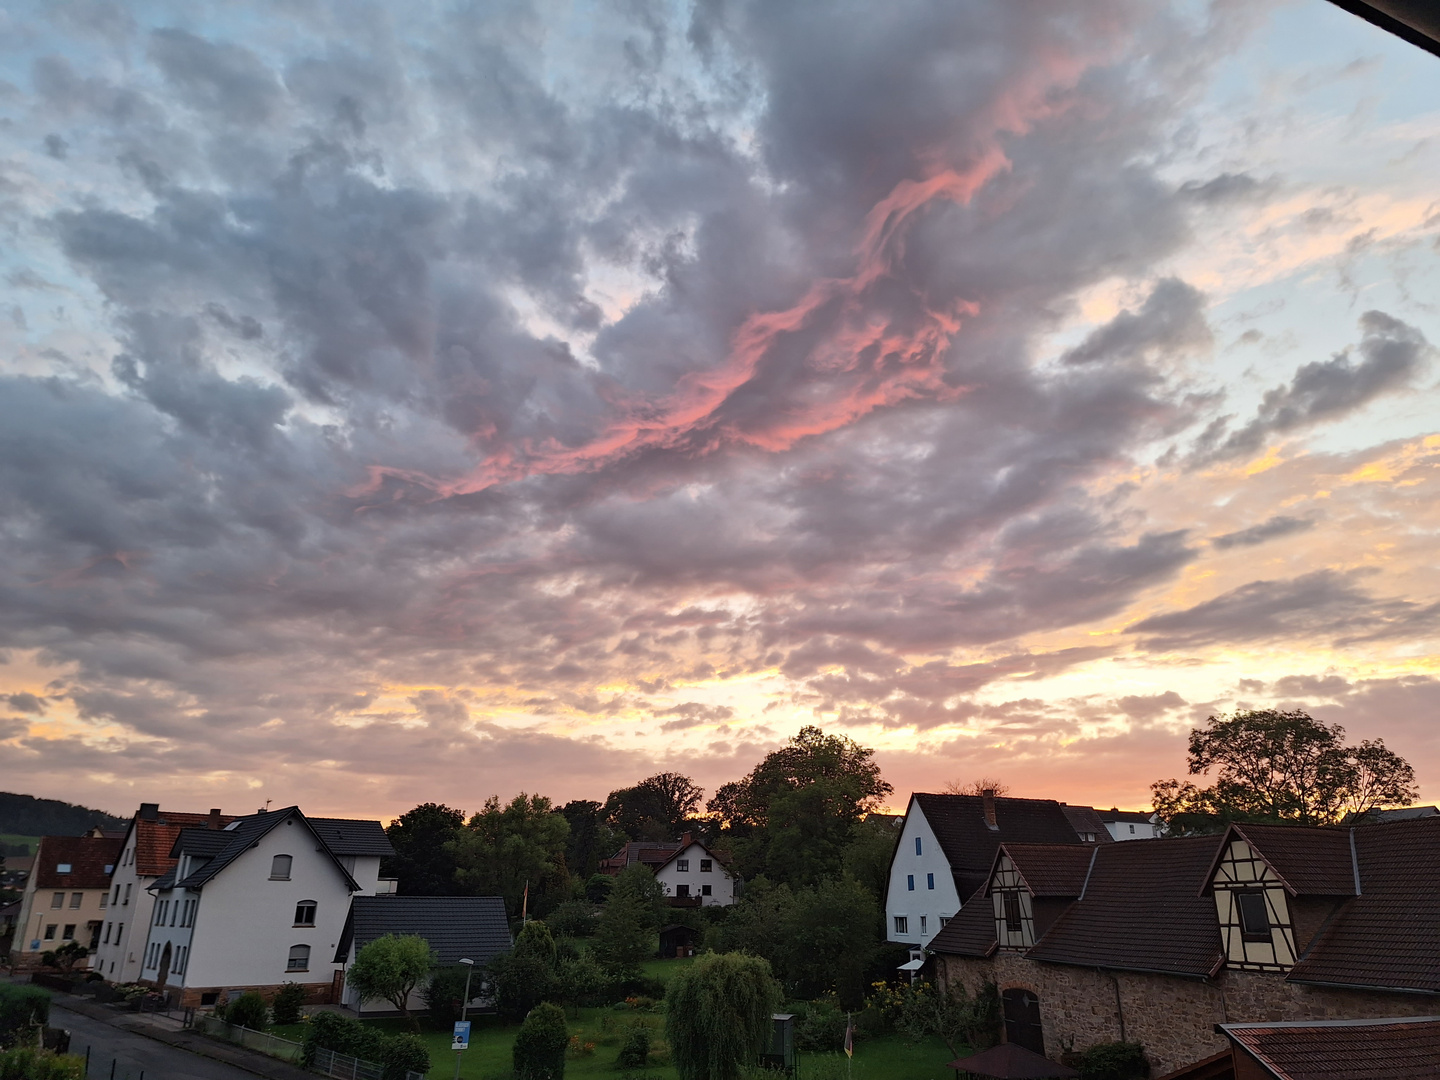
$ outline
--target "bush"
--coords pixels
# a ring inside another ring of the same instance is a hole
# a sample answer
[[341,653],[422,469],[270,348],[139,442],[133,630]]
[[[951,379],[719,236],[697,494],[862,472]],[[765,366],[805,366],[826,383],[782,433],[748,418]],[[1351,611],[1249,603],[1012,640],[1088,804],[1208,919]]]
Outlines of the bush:
[[799,1014],[795,1026],[795,1044],[797,1049],[812,1052],[834,1052],[843,1048],[844,1038],[848,1021],[847,1016],[834,1005],[826,1001],[807,1002],[796,1010]]
[[1082,1080],[1142,1080],[1149,1075],[1150,1066],[1144,1054],[1143,1046],[1137,1042],[1110,1042],[1092,1045],[1081,1054],[1078,1068]]
[[569,1039],[563,1011],[555,1004],[543,1003],[538,1005],[527,1015],[518,1032],[513,1046],[513,1066],[517,1080],[563,1080],[565,1064],[565,1052]]
[[617,1066],[624,1069],[643,1068],[648,1065],[651,1043],[649,1030],[641,1025],[632,1028],[626,1037],[616,1061]]
[[39,987],[0,983],[0,1048],[12,1046],[28,1032],[45,1024],[49,1017],[51,995]]
[[0,1053],[0,1080],[83,1080],[85,1067],[85,1058],[75,1055],[58,1055],[28,1047],[23,1047]]
[[593,934],[596,928],[596,914],[594,905],[585,901],[577,900],[563,902],[545,919],[553,933],[558,936],[571,937],[587,937]]
[[306,991],[302,985],[288,981],[276,995],[271,1006],[274,1025],[286,1025],[299,1023],[303,1015],[303,1007]]
[[264,998],[257,992],[249,991],[242,994],[227,1006],[225,1020],[231,1024],[259,1031],[265,1030],[268,1025],[268,1009]]
[[378,1048],[377,1063],[383,1067],[383,1080],[406,1080],[407,1072],[413,1071],[425,1076],[430,1070],[431,1062],[428,1050],[420,1037],[412,1034],[396,1034],[380,1037]]
[[467,971],[462,966],[436,968],[422,993],[429,1018],[442,1025],[452,1024],[459,1019],[467,980]]

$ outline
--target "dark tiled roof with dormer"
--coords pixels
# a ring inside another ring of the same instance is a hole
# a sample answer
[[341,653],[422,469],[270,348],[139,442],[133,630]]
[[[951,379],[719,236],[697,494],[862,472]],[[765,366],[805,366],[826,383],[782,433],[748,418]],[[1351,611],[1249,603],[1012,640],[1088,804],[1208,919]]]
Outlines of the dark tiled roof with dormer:
[[[983,887],[963,903],[960,911],[947,922],[926,947],[931,952],[942,954],[985,958],[993,955],[998,947],[992,903],[986,895],[987,887]],[[1094,849],[1086,849],[1087,854]]]
[[1062,810],[1081,840],[1088,843],[1110,843],[1115,842],[1104,822],[1093,807],[1060,803]]
[[1349,829],[1337,827],[1315,827],[1235,823],[1227,830],[1225,842],[1217,853],[1216,863],[1222,859],[1231,839],[1237,837],[1245,840],[1256,854],[1277,874],[1292,896],[1355,896],[1355,873]]
[[121,853],[123,840],[104,837],[75,837],[47,836],[40,840],[33,870],[37,889],[107,889],[111,875]]
[[984,796],[918,793],[912,796],[922,811],[944,853],[961,896],[971,895],[988,881],[995,855],[1002,842],[1080,845],[1080,840],[1058,801],[1001,797],[994,798],[995,828],[986,823]]
[[272,830],[288,821],[300,824],[320,841],[320,846],[349,884],[351,892],[359,891],[359,887],[320,834],[313,828],[297,806],[236,818],[224,830],[183,829],[170,852],[177,860],[182,853],[200,856],[206,860],[178,883],[172,870],[149,887],[159,891],[175,887],[200,889]]
[[995,857],[997,867],[1001,858],[1008,855],[1029,892],[1036,897],[1053,898],[1072,898],[1080,896],[1096,854],[1096,845],[1044,845],[1004,843]]
[[175,867],[175,860],[170,853],[182,829],[191,828],[222,828],[235,819],[235,815],[218,815],[157,810],[154,818],[137,816],[134,822],[136,874],[142,877],[159,877]]
[[1026,956],[1049,962],[1200,977],[1213,976],[1224,962],[1214,900],[1201,892],[1221,838],[1212,836],[1096,846],[1081,897],[1067,908]]

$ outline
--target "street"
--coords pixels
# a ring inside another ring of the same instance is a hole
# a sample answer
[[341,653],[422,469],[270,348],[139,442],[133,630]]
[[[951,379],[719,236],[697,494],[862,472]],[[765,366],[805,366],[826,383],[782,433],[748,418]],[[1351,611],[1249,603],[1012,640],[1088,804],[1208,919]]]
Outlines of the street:
[[59,1006],[51,1006],[50,1026],[68,1029],[72,1033],[70,1052],[83,1056],[90,1047],[90,1080],[110,1080],[113,1060],[113,1080],[140,1080],[142,1073],[146,1080],[255,1080],[254,1075],[246,1071],[181,1050],[67,1010]]

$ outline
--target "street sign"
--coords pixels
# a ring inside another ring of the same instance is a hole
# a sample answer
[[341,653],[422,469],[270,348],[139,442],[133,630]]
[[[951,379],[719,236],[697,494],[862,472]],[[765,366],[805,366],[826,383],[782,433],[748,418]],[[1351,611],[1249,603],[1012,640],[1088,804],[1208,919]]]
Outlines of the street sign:
[[471,1021],[456,1021],[453,1030],[451,1050],[460,1051],[468,1049],[471,1027]]

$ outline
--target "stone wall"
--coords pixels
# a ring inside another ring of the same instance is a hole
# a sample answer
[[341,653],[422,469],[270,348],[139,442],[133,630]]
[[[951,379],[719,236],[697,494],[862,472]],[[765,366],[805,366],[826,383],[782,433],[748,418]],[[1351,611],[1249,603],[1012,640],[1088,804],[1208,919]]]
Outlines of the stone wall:
[[1394,1016],[1434,1015],[1435,999],[1425,995],[1327,989],[1286,983],[1280,974],[1224,971],[1213,981],[1129,972],[1112,972],[1031,961],[1019,954],[1001,952],[991,960],[936,956],[937,976],[947,985],[956,980],[972,993],[990,979],[1001,989],[1026,988],[1039,998],[1046,1054],[1056,1060],[1066,1051],[1083,1050],[1096,1043],[1126,1039],[1143,1043],[1156,1076],[1225,1050],[1229,1041],[1214,1030],[1217,1023],[1333,1019],[1364,1019]]
[[[187,987],[179,990],[178,1008],[212,1008],[226,1003],[241,993],[254,991],[260,993],[269,1003],[285,984],[233,987]],[[305,1005],[335,1004],[332,983],[303,984],[306,991]],[[206,1003],[201,999],[210,994],[216,994],[215,1002]],[[177,992],[177,988],[169,987],[172,993]]]

